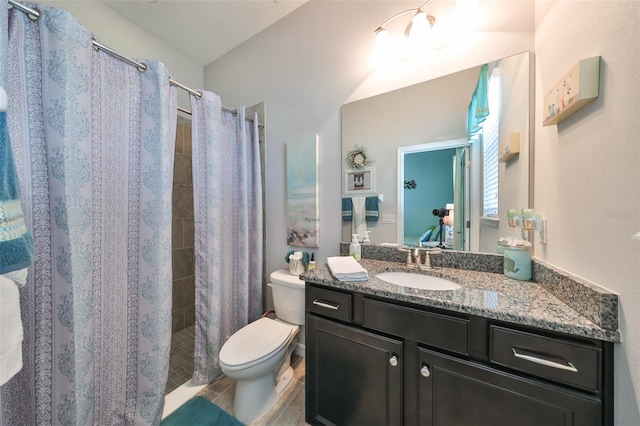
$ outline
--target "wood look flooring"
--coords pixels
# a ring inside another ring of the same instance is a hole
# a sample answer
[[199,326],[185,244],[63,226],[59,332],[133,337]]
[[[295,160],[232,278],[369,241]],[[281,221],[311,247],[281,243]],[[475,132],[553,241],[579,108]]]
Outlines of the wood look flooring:
[[[271,410],[261,418],[249,425],[253,426],[306,426],[305,417],[305,365],[304,358],[297,355],[293,354],[291,362],[294,372],[294,378],[285,393]],[[235,382],[225,377],[207,386],[197,394],[205,397],[218,406],[229,413],[233,414],[233,408],[235,392]]]

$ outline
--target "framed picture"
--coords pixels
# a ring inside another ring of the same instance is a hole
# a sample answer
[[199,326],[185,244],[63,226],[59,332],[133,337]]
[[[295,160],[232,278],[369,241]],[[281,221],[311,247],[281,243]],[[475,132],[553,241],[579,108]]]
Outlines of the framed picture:
[[287,244],[292,246],[305,247],[319,247],[319,237],[320,233],[318,177],[318,136],[314,135],[300,139],[292,143],[287,143]]
[[344,195],[349,195],[370,194],[376,192],[376,181],[375,168],[362,169],[364,170],[352,169],[345,170],[344,185]]

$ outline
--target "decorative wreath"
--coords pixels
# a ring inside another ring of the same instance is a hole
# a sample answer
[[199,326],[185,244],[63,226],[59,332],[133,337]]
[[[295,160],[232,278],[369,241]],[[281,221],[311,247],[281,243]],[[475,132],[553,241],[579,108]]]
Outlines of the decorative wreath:
[[416,189],[417,185],[418,184],[414,181],[416,180],[405,180],[404,183],[404,189]]
[[347,165],[350,169],[362,169],[369,166],[373,163],[373,159],[369,157],[366,148],[356,145],[355,145],[354,149],[349,152],[346,157],[345,161]]

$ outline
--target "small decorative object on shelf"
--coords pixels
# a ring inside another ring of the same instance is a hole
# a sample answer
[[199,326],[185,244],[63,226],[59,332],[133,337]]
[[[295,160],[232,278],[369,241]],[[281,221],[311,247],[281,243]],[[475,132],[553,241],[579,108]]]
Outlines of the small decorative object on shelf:
[[367,167],[373,164],[373,160],[368,154],[366,148],[355,144],[354,150],[353,148],[347,155],[345,161],[347,165],[350,169],[362,169]]
[[557,124],[565,119],[599,96],[599,82],[600,56],[596,56],[579,61],[551,90],[544,95],[543,127]]

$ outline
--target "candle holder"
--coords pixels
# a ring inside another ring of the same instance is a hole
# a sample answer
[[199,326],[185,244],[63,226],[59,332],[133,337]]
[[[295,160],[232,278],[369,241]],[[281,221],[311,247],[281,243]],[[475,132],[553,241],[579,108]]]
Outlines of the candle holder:
[[536,224],[536,217],[535,213],[533,209],[522,209],[522,226],[523,230],[528,231],[530,231],[535,230]]
[[519,226],[520,217],[518,211],[515,209],[509,209],[508,212],[508,226],[514,228]]
[[507,213],[508,225],[512,228],[520,227],[521,229],[522,240],[529,240],[529,231],[536,231],[540,232],[540,241],[545,245],[547,240],[546,223],[546,219],[543,219],[534,209],[528,208],[522,209],[509,209]]

